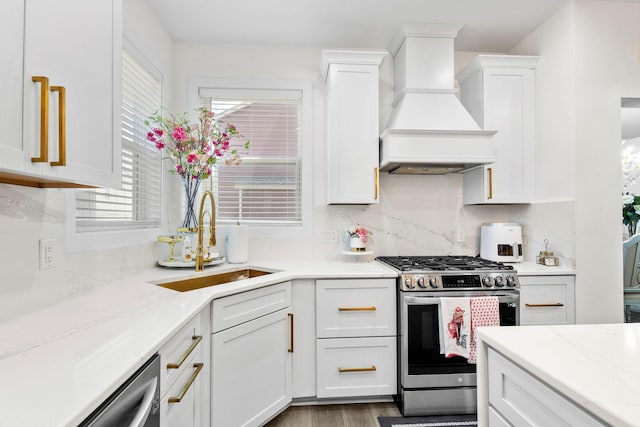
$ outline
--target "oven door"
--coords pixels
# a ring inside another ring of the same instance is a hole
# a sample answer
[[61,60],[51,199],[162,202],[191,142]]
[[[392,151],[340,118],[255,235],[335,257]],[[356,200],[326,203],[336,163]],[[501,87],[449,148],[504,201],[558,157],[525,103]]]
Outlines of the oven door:
[[400,300],[400,341],[400,374],[402,388],[422,388],[472,386],[476,386],[476,368],[474,364],[469,364],[466,358],[456,356],[447,358],[440,350],[440,315],[439,311],[440,297],[498,296],[500,304],[500,320],[501,326],[517,325],[519,321],[519,312],[518,308],[519,294],[515,289],[507,291],[462,292],[422,293],[402,293]]

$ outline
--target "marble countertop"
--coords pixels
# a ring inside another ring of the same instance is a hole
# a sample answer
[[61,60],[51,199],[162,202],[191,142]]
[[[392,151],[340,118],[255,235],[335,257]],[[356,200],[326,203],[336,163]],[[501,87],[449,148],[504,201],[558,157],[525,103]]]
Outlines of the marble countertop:
[[588,325],[526,326],[502,328],[497,327],[483,328],[478,331],[478,337],[507,357],[585,409],[610,425],[620,426],[637,426],[640,401],[640,324],[600,324]]
[[518,275],[541,275],[539,276],[548,275],[575,275],[576,273],[575,269],[564,265],[549,267],[551,266],[546,266],[532,262],[521,262],[519,263],[505,263],[505,264],[513,266],[518,273]]
[[[28,426],[65,426],[76,425],[88,415],[165,343],[176,332],[213,299],[288,280],[306,278],[395,278],[397,273],[376,262],[297,262],[255,262],[239,265],[224,264],[206,269],[199,274],[192,270],[152,268],[138,275],[110,284],[39,311],[0,324],[0,376],[2,383],[0,390],[0,410],[3,425]],[[273,274],[187,292],[177,292],[153,284],[229,271],[248,266],[275,270]]]

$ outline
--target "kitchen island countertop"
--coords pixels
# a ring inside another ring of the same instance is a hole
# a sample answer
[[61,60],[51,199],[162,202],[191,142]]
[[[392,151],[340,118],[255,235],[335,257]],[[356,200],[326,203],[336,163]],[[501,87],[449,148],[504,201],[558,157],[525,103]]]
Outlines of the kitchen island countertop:
[[478,373],[479,425],[485,425],[487,415],[486,352],[486,346],[493,348],[521,367],[607,424],[617,426],[638,426],[638,410],[640,402],[640,324],[626,324],[568,325],[544,326],[524,326],[504,328],[494,327],[478,329],[478,337],[481,342],[479,349],[483,349],[483,357],[478,356]]
[[[208,305],[213,299],[289,280],[307,278],[395,278],[398,274],[377,262],[294,262],[252,262],[248,264],[224,264],[206,269],[198,274],[194,270],[150,268],[142,273],[101,287],[63,302],[0,324],[0,376],[2,383],[0,390],[0,410],[3,425],[28,426],[76,426],[130,376],[191,318]],[[273,274],[187,292],[177,292],[153,284],[219,273],[246,267],[272,269]]]

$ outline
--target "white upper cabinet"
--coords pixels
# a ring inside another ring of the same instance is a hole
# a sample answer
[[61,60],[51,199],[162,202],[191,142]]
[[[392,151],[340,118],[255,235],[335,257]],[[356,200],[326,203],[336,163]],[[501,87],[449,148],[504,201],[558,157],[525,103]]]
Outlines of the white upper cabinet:
[[2,111],[13,115],[3,115],[2,121],[11,120],[9,129],[14,138],[4,138],[0,144],[0,180],[8,182],[24,180],[30,185],[64,186],[70,184],[120,187],[121,48],[122,42],[122,0],[65,0],[53,2],[45,0],[31,0],[24,2],[11,0],[1,6],[12,17],[1,31],[12,33],[3,38],[11,42],[2,46],[3,53],[17,59],[8,70],[3,67],[3,86],[12,84],[2,104]]
[[464,204],[493,204],[532,203],[534,196],[535,172],[535,137],[534,133],[535,103],[535,69],[538,57],[532,56],[497,55],[479,55],[474,61],[458,73],[456,77],[460,85],[460,94],[462,102],[483,130],[497,130],[494,140],[496,144],[495,163],[475,168],[464,173]]
[[3,134],[0,140],[0,162],[4,168],[5,164],[15,170],[22,170],[24,166],[22,134],[22,92],[23,60],[24,0],[5,0],[0,3],[0,14],[3,18],[3,24],[0,28],[0,53],[4,59],[3,64],[0,68],[0,106],[0,124]]
[[379,172],[379,67],[387,51],[357,51],[323,50],[322,55],[322,73],[326,81],[327,107],[327,181],[327,204],[374,204],[379,202],[378,176]]

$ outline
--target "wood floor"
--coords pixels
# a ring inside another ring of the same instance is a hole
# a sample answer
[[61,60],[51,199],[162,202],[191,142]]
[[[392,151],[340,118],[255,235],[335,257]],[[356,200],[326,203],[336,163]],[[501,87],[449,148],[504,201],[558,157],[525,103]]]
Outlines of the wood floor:
[[265,427],[379,427],[377,417],[382,416],[401,416],[401,415],[395,403],[357,403],[359,404],[337,405],[325,405],[293,406],[289,408],[268,423]]

